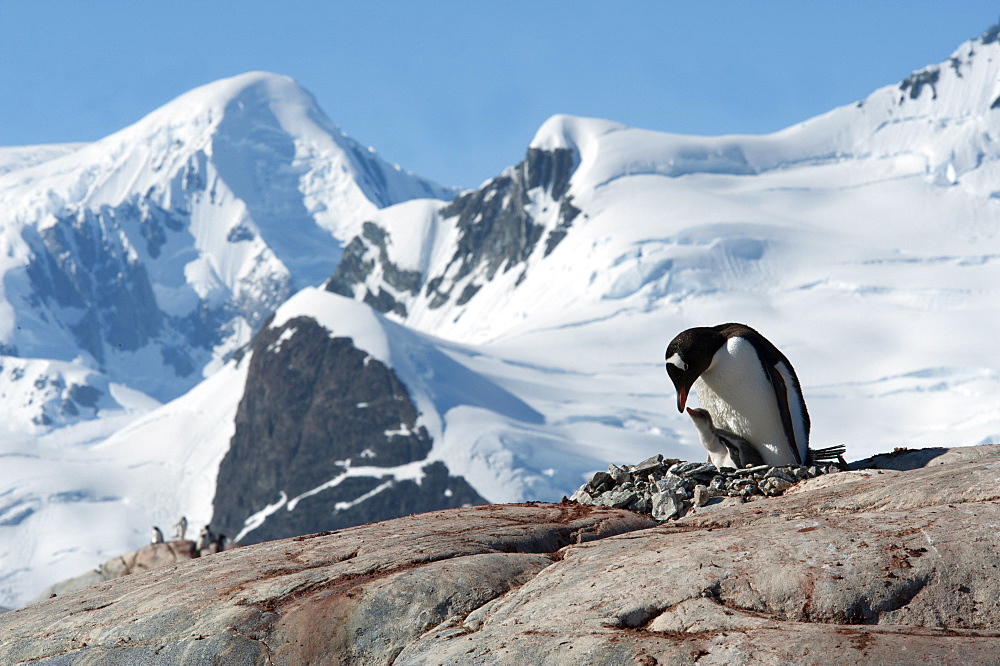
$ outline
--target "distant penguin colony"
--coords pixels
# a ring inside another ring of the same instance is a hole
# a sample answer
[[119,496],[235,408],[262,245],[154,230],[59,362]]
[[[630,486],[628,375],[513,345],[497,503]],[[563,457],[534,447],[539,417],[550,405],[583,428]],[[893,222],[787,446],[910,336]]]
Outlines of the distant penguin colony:
[[[211,531],[210,525],[204,525],[199,534],[197,541],[194,545],[195,557],[218,553],[227,549],[229,539],[223,534],[216,534]],[[183,541],[185,536],[188,524],[186,517],[182,517],[174,526],[175,532],[175,541]],[[165,542],[163,533],[158,526],[153,526],[151,532],[151,544],[159,544]]]
[[200,556],[217,553],[226,549],[227,537],[223,534],[216,534],[212,532],[209,525],[205,525],[200,532],[198,540],[196,544],[196,549]]
[[728,323],[710,327],[696,327],[681,332],[669,343],[665,355],[667,372],[677,392],[677,409],[683,413],[691,390],[696,392],[705,414],[690,414],[713,461],[734,462],[729,444],[739,450],[736,441],[741,440],[755,451],[765,465],[804,465],[811,459],[809,447],[810,422],[799,381],[788,359],[771,343],[754,329],[740,323]]

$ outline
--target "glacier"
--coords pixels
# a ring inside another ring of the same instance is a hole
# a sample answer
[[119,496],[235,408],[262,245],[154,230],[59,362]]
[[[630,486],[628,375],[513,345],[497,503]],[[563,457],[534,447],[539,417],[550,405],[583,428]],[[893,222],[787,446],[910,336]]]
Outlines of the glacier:
[[[0,605],[19,606],[49,583],[146,543],[150,524],[171,525],[183,514],[195,525],[210,523],[216,475],[231,438],[249,361],[243,353],[255,332],[306,316],[394,369],[407,387],[434,442],[428,460],[443,462],[490,501],[557,500],[607,463],[635,462],[656,453],[687,459],[705,458],[693,426],[676,410],[661,356],[672,335],[691,326],[740,321],[754,326],[781,348],[796,367],[813,421],[813,446],[845,445],[852,460],[900,446],[957,446],[1000,442],[1000,384],[995,337],[1000,268],[1000,43],[988,35],[961,45],[949,58],[875,91],[869,97],[767,136],[693,137],[632,128],[607,120],[560,115],[547,119],[527,146],[526,159],[471,192],[457,193],[392,167],[342,133],[291,78],[250,73],[192,91],[127,129],[92,144],[0,149],[0,357],[5,436],[0,473]],[[397,473],[417,479],[413,464]]]

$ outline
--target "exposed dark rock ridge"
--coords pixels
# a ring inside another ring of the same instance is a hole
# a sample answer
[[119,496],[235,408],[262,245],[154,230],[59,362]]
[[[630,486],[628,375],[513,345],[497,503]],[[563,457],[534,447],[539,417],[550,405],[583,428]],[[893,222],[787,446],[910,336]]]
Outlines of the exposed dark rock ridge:
[[[498,273],[520,268],[523,278],[527,260],[544,236],[544,254],[548,255],[565,236],[579,212],[568,193],[570,179],[579,159],[571,149],[544,150],[529,147],[525,160],[475,190],[461,194],[438,211],[441,219],[453,219],[458,232],[455,251],[444,267],[430,267],[431,275],[424,275],[419,271],[402,269],[393,263],[387,249],[388,232],[372,222],[364,223],[362,234],[348,242],[342,261],[325,287],[330,291],[364,301],[380,312],[406,317],[408,309],[403,301],[423,295],[432,310],[450,302],[460,306],[466,304],[484,284]],[[558,211],[553,222],[541,222],[535,215],[548,213],[548,208],[533,212],[532,190],[542,191]]]
[[125,234],[124,225],[134,221],[154,239],[149,249],[157,248],[156,241],[163,231],[155,217],[146,217],[147,225],[133,204],[119,211],[106,206],[97,211],[82,210],[57,218],[56,223],[40,230],[27,226],[22,233],[34,255],[26,270],[36,298],[59,306],[76,308],[85,313],[79,322],[71,327],[77,343],[100,363],[105,363],[106,346],[132,352],[147,343],[161,330],[163,317],[156,305],[156,300],[144,266],[121,239]]
[[[454,286],[476,270],[487,280],[492,279],[500,268],[505,272],[524,263],[542,236],[543,229],[525,208],[531,203],[529,192],[537,187],[548,193],[554,202],[567,203],[567,210],[560,210],[561,239],[579,211],[564,199],[577,157],[570,149],[545,150],[530,148],[525,159],[521,163],[488,182],[478,190],[460,195],[439,212],[444,219],[455,217],[459,233],[457,247],[451,260],[438,274],[427,281],[424,294],[430,298],[430,308],[440,307],[453,296]],[[466,292],[475,286],[471,282],[457,298],[456,304],[461,305],[471,297]],[[559,242],[550,236],[548,253]]]
[[657,525],[649,517],[619,509],[563,504],[491,505],[417,515],[391,521],[252,546],[121,578],[4,614],[0,627],[0,662],[50,664],[144,663],[351,664],[771,664],[812,663],[835,664],[996,663],[1000,648],[1000,494],[996,481],[1000,445],[897,453],[864,462],[897,468],[856,470],[804,480],[777,497],[706,511],[698,507],[682,519]]
[[[135,196],[119,205],[67,210],[56,217],[54,224],[38,229],[26,227],[21,234],[33,253],[24,273],[30,286],[31,307],[69,308],[81,311],[78,321],[67,326],[79,348],[91,355],[103,371],[111,355],[138,350],[153,343],[164,361],[178,377],[188,377],[210,358],[212,349],[231,333],[232,319],[240,315],[254,328],[293,292],[291,280],[264,276],[256,287],[214,306],[202,298],[184,315],[170,314],[162,310],[155,294],[143,254],[155,261],[172,234],[190,234],[190,212],[183,209],[164,209],[150,199]],[[204,187],[197,169],[177,176],[194,194]],[[235,228],[229,234],[230,242],[240,242],[253,237],[247,228]],[[58,321],[61,315],[51,314]]]
[[[283,498],[286,502],[302,496],[291,511],[284,505],[240,541],[249,543],[362,524],[423,511],[486,503],[463,478],[451,476],[443,462],[429,462],[423,468],[423,480],[395,479],[390,468],[425,460],[433,444],[425,428],[417,424],[418,413],[405,387],[392,370],[344,337],[334,337],[310,317],[297,317],[276,328],[264,327],[255,339],[245,391],[237,413],[235,434],[220,467],[214,504],[213,526],[223,533],[238,536],[248,518]],[[348,476],[348,467],[387,468],[384,473]]]
[[[40,365],[14,358],[0,359],[0,377],[13,389],[30,384],[32,393],[30,399],[21,405],[24,412],[31,414],[31,422],[36,425],[45,426],[95,415],[102,409],[113,407],[118,404],[114,397],[112,388],[106,377],[93,373],[83,376],[68,376],[57,366]],[[9,524],[10,517],[5,517],[0,524]],[[9,393],[7,399],[12,400]]]
[[[342,258],[333,276],[327,283],[326,290],[348,297],[354,297],[354,285],[363,284],[375,267],[376,261],[381,266],[383,279],[399,294],[405,292],[415,295],[420,291],[422,277],[419,271],[401,269],[392,262],[388,255],[387,244],[388,232],[372,222],[364,222],[361,236],[354,237],[345,248]],[[406,307],[388,292],[379,287],[373,292],[369,290],[364,291],[363,301],[383,314],[391,312],[405,318],[407,312]]]
[[[924,87],[929,87],[931,91],[931,98],[936,100],[937,96],[936,85],[938,81],[940,70],[936,67],[932,67],[914,73],[909,77],[905,78],[899,85],[900,90],[905,93],[908,91],[908,95],[910,99],[918,99],[920,96]],[[958,71],[957,64],[953,63],[953,67]]]

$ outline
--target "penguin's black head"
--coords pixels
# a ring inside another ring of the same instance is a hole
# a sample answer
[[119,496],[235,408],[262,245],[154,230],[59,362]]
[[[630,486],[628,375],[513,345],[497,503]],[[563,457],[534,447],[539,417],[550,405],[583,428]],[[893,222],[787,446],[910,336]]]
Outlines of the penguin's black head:
[[693,384],[710,365],[715,353],[725,342],[725,336],[716,329],[719,327],[696,327],[681,332],[668,345],[665,355],[667,373],[674,385],[677,392],[677,405],[679,413],[684,411],[688,395]]

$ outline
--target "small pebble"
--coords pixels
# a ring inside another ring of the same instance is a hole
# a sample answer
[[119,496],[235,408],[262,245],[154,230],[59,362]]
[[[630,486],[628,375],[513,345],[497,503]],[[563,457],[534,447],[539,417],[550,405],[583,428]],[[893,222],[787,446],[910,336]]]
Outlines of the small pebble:
[[622,484],[629,480],[631,476],[627,469],[618,466],[610,462],[609,466],[608,473],[612,479],[616,484]]
[[703,485],[698,485],[694,488],[693,495],[693,504],[697,507],[702,507],[706,504],[710,497],[709,488]]

